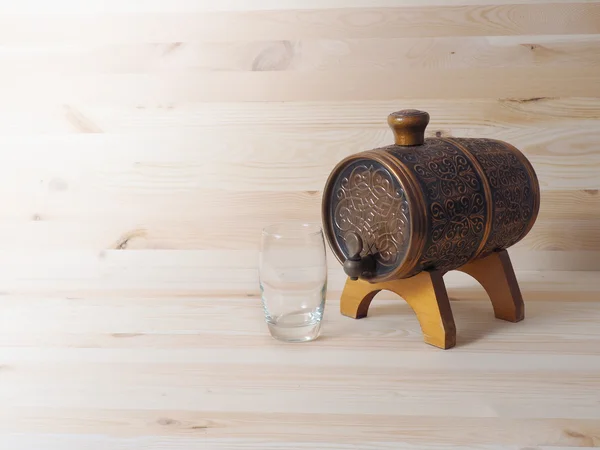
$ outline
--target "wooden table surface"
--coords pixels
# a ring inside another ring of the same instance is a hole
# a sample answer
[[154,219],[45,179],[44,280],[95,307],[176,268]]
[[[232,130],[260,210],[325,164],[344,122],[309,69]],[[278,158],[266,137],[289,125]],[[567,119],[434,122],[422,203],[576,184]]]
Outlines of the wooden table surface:
[[85,291],[65,295],[58,292],[5,293],[0,299],[0,448],[4,450],[59,449],[87,450],[188,449],[489,449],[571,448],[600,446],[600,274],[592,272],[551,272],[519,275],[526,304],[526,319],[517,325],[496,320],[481,288],[448,286],[458,330],[458,347],[444,351],[424,344],[415,315],[401,299],[375,298],[368,317],[357,321],[339,315],[339,292],[330,291],[321,338],[311,343],[287,344],[271,339],[264,324],[259,296],[252,292],[235,295],[164,289],[160,290]]

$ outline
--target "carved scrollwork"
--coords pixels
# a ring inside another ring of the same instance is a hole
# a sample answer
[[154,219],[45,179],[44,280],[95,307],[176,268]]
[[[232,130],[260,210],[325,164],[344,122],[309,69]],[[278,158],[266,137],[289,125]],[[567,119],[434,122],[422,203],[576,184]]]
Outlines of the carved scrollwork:
[[484,236],[486,218],[486,201],[482,181],[472,163],[462,150],[443,140],[427,140],[424,145],[416,147],[389,147],[388,150],[406,166],[415,176],[424,194],[429,224],[425,246],[419,261],[417,269],[435,268],[443,271],[455,268],[465,263],[474,256]]
[[410,228],[408,203],[404,191],[398,183],[384,167],[373,161],[362,161],[346,168],[337,181],[333,191],[332,215],[338,239],[343,243],[348,232],[357,232],[364,242],[363,255],[370,254],[374,256],[378,265],[378,273],[384,273],[393,270],[403,258],[408,248]]
[[492,223],[491,232],[483,252],[484,254],[499,249],[507,248],[517,242],[529,224],[534,213],[534,195],[532,182],[523,163],[518,158],[515,153],[502,143],[496,141],[484,139],[461,140],[462,145],[474,156],[482,167],[490,185],[492,197]]
[[[411,276],[422,270],[436,269],[443,272],[458,268],[476,257],[482,257],[493,251],[508,248],[522,238],[537,213],[539,190],[528,168],[517,151],[505,143],[488,139],[430,139],[417,146],[391,146],[379,149],[386,152],[402,166],[398,172],[402,178],[401,182],[383,165],[375,159],[356,159],[341,170],[331,191],[328,209],[332,224],[331,229],[342,253],[347,253],[345,245],[347,233],[354,232],[360,236],[364,244],[362,255],[373,254],[377,263],[377,275],[382,276],[399,270],[403,260],[407,265],[401,276]],[[409,207],[411,211],[424,211],[426,217],[415,218],[415,229],[411,229],[408,199],[402,187],[409,185],[412,193],[409,199],[418,203]],[[406,255],[409,249],[416,249],[414,254]]]

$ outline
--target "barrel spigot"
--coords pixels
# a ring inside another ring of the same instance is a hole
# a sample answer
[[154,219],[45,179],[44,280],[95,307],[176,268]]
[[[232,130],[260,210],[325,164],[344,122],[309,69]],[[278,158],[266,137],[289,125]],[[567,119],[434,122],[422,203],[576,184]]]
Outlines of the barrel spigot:
[[363,242],[361,237],[355,232],[349,232],[345,239],[349,255],[343,264],[343,270],[348,275],[351,280],[358,280],[359,277],[369,277],[375,270],[375,258],[371,255],[361,256],[363,249]]

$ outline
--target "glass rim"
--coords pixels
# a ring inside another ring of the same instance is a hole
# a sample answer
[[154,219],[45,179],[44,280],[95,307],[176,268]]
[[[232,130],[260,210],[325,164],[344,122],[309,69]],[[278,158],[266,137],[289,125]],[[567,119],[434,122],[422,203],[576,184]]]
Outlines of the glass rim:
[[[309,236],[322,235],[323,231],[321,224],[318,222],[302,221],[285,221],[281,222],[272,223],[262,228],[262,235],[277,238],[292,238],[297,237],[300,232],[303,237]],[[298,233],[294,236],[285,234],[286,228],[293,233]]]

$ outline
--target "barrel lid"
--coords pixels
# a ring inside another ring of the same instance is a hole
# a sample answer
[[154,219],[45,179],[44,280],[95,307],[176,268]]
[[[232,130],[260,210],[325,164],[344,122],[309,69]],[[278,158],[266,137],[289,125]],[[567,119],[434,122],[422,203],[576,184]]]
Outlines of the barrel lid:
[[374,258],[375,266],[372,273],[363,274],[362,278],[382,278],[394,271],[401,265],[406,256],[410,241],[410,219],[409,206],[405,191],[398,179],[383,162],[364,156],[341,164],[331,180],[325,193],[325,226],[332,249],[341,262],[356,257],[355,243],[358,237],[361,243],[360,256]]

